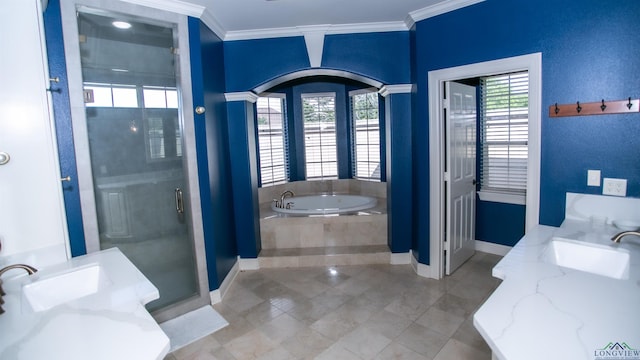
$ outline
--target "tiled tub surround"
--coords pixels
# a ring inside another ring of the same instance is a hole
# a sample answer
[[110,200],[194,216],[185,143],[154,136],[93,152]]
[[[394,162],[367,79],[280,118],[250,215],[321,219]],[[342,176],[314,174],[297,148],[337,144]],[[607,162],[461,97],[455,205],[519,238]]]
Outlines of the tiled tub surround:
[[[350,180],[300,181],[259,189],[260,207],[260,228],[262,247],[258,260],[261,268],[336,265],[349,265],[383,263],[389,263],[391,256],[387,244],[386,183],[370,182],[348,179]],[[297,196],[327,194],[350,194],[377,197],[378,205],[371,209],[354,213],[325,216],[291,216],[274,212],[271,208],[272,199],[280,199],[280,193],[290,189]]]
[[[541,225],[528,232],[519,242],[493,269],[493,276],[505,280],[474,315],[474,324],[498,359],[597,359],[600,351],[605,351],[610,344],[625,344],[634,349],[640,349],[640,237],[627,236],[617,245],[610,240],[612,235],[622,231],[611,224],[618,220],[631,220],[640,221],[640,199],[606,197],[593,195],[568,194],[565,220],[559,228]],[[601,245],[610,249],[627,250],[630,256],[629,276],[625,279],[617,279],[558,266],[544,260],[544,253],[554,237],[558,237]],[[602,216],[607,216],[607,223],[602,225]],[[636,359],[640,357],[637,351],[631,358]]]

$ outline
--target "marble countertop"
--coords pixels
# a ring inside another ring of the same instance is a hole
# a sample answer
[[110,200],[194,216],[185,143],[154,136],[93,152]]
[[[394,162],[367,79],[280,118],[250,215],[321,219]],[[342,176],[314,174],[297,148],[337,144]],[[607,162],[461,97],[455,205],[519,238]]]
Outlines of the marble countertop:
[[[22,275],[4,279],[3,287],[6,293],[3,306],[5,313],[0,316],[0,359],[20,360],[55,359],[163,359],[169,349],[169,339],[146,309],[145,304],[159,297],[158,289],[116,248],[73,258],[68,261],[41,269],[32,276]],[[34,311],[21,294],[23,286],[62,273],[89,266],[98,263],[108,277],[108,284],[99,292],[38,312]]]
[[[633,236],[624,237],[619,245],[609,240],[613,234],[622,231],[608,224],[595,227],[589,222],[568,219],[560,227],[538,226],[524,236],[516,245],[493,269],[493,275],[504,281],[474,315],[474,324],[498,359],[548,359],[599,359],[605,349],[615,348],[615,344],[619,344],[623,350],[636,349],[632,359],[640,359],[640,321],[640,238]],[[554,237],[576,240],[629,251],[630,257],[629,278],[621,280],[558,266],[543,260],[543,253]]]

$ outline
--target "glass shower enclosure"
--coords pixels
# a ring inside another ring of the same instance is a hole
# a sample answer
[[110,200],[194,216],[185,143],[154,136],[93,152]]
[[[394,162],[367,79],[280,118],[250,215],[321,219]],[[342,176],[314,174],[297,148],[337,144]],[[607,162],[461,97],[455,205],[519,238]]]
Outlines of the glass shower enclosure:
[[[159,290],[160,298],[146,305],[159,322],[174,317],[185,310],[196,308],[210,302],[206,282],[206,268],[194,242],[192,208],[193,198],[189,190],[194,186],[189,181],[182,111],[182,87],[178,50],[178,26],[172,23],[87,7],[79,6],[75,15],[77,23],[77,49],[80,59],[81,89],[75,90],[76,100],[81,91],[83,113],[73,117],[80,180],[83,172],[91,176],[79,182],[83,205],[92,203],[95,210],[93,215],[83,210],[83,221],[96,228],[93,235],[88,231],[88,237],[95,237],[100,249],[118,247]],[[75,97],[70,85],[70,97]],[[70,84],[74,80],[70,70]],[[88,163],[81,172],[82,163]]]

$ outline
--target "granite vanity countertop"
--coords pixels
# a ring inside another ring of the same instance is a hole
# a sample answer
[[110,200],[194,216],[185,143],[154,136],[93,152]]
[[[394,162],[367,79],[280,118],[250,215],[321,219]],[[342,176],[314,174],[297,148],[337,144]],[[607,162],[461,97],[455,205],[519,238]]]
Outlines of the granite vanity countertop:
[[[561,227],[539,226],[526,234],[517,244],[493,269],[493,275],[504,281],[474,315],[474,324],[497,358],[506,360],[519,359],[563,359],[604,359],[604,351],[608,349],[631,351],[631,359],[640,359],[640,238],[632,236],[624,237],[619,245],[614,243],[609,238],[620,230],[608,225],[594,230],[589,222],[566,220]],[[629,251],[630,257],[629,277],[625,279],[616,279],[562,267],[543,261],[543,253],[554,237],[586,242]]]
[[[169,339],[146,309],[145,304],[160,297],[157,289],[117,248],[113,248],[75,258],[63,263],[44,268],[32,276],[19,276],[4,280],[3,286],[6,293],[3,306],[5,313],[0,316],[0,359],[20,360],[57,359],[133,359],[140,360],[163,359],[169,349]],[[50,276],[88,266],[98,263],[108,278],[107,286],[96,293],[36,313],[22,296],[22,287],[40,279],[45,279]]]

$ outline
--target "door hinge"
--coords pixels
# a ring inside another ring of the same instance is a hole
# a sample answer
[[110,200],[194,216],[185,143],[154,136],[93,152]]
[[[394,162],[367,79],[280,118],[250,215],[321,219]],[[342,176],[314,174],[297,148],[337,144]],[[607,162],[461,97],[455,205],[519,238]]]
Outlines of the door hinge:
[[448,181],[450,180],[450,176],[449,172],[444,172],[443,177],[444,181]]
[[175,47],[171,47],[170,49],[170,53],[174,55],[179,55],[179,48]]
[[447,99],[442,99],[442,107],[443,109],[447,109],[449,106],[449,100]]

